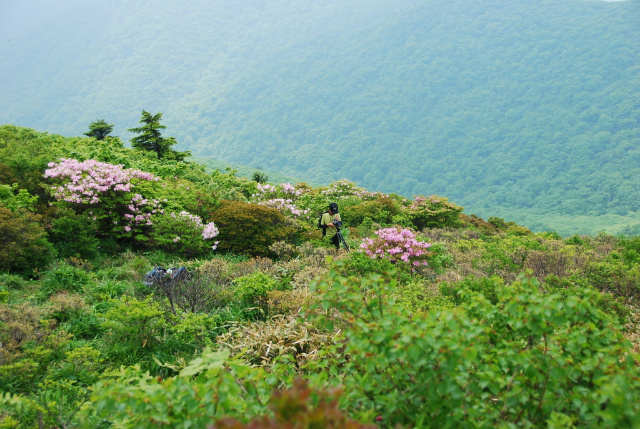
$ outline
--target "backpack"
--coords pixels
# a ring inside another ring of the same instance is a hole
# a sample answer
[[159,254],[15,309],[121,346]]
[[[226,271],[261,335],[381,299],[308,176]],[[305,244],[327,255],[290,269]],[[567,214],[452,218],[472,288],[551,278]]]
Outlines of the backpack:
[[323,225],[322,222],[322,218],[325,213],[329,213],[330,212],[327,211],[323,212],[319,215],[317,225],[318,228],[323,230],[322,233],[322,237],[326,236],[326,229],[327,229],[326,225]]
[[156,267],[148,272],[145,277],[143,282],[147,287],[151,286],[155,283],[161,281],[166,275],[166,270],[162,267]]

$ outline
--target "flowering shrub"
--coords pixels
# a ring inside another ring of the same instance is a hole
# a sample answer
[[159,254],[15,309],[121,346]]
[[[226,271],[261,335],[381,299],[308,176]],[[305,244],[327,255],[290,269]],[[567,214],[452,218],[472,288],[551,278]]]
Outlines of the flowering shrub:
[[407,229],[395,228],[383,228],[374,232],[378,237],[373,239],[369,238],[364,239],[360,247],[369,257],[374,258],[388,259],[395,264],[401,262],[409,264],[414,267],[427,265],[427,258],[432,254],[427,249],[431,247],[430,243],[417,241],[415,233]]
[[88,219],[99,222],[100,226],[99,230],[104,234],[111,233],[117,238],[130,237],[137,233],[145,230],[145,226],[152,226],[151,215],[157,213],[162,213],[161,201],[154,199],[148,199],[133,189],[140,187],[145,182],[154,182],[160,179],[150,173],[132,169],[126,169],[121,165],[115,165],[90,159],[82,162],[74,159],[62,159],[60,163],[52,162],[48,164],[49,168],[45,171],[44,177],[57,180],[59,184],[50,187],[50,192],[56,200],[70,204],[79,212],[85,214]]
[[305,190],[292,185],[289,183],[283,183],[277,186],[266,184],[257,183],[258,192],[252,195],[252,199],[258,204],[277,209],[282,213],[286,215],[291,214],[295,218],[307,215],[310,211],[309,207],[302,209],[297,206],[296,201],[300,196],[304,194]]
[[169,214],[155,216],[153,219],[154,227],[150,234],[150,239],[151,243],[154,247],[172,252],[179,252],[187,256],[194,256],[205,252],[210,249],[215,250],[219,242],[217,241],[211,244],[210,240],[218,236],[219,231],[213,222],[205,224],[199,216],[183,211],[177,214],[174,211]]

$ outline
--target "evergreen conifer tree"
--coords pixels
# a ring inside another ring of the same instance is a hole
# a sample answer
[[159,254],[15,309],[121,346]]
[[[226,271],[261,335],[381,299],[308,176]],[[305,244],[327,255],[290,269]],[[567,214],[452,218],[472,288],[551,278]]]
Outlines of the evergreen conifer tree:
[[83,134],[87,136],[95,138],[98,140],[104,140],[113,130],[114,124],[108,124],[104,119],[100,119],[93,122],[89,125],[89,131]]
[[140,123],[144,125],[140,127],[128,129],[128,131],[135,133],[139,135],[131,139],[132,146],[137,149],[155,152],[159,159],[173,159],[177,161],[182,161],[185,157],[190,156],[190,151],[178,152],[170,148],[178,142],[174,137],[163,138],[161,134],[161,130],[167,127],[159,123],[163,113],[158,113],[153,115],[143,109]]

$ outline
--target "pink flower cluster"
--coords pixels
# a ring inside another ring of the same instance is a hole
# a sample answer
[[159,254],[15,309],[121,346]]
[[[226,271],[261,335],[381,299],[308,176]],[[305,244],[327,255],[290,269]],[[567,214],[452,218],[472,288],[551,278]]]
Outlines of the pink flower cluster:
[[310,209],[301,209],[296,206],[295,200],[303,194],[303,189],[298,189],[289,183],[283,183],[277,186],[266,184],[257,184],[259,193],[252,195],[253,200],[258,204],[277,209],[281,211],[284,215],[290,214],[297,218],[310,212]]
[[342,179],[331,183],[329,189],[322,191],[322,194],[328,197],[335,198],[346,198],[351,196],[355,196],[365,200],[370,200],[382,196],[388,196],[380,192],[370,192],[363,188],[359,187],[352,182],[346,179]]
[[52,194],[57,200],[81,205],[87,205],[93,208],[88,213],[91,220],[108,219],[110,225],[123,225],[119,233],[129,234],[136,226],[145,225],[152,225],[151,216],[156,213],[163,213],[160,201],[155,199],[150,200],[137,193],[132,193],[135,187],[134,180],[153,181],[158,181],[159,178],[150,173],[132,169],[126,169],[121,165],[115,165],[90,159],[82,162],[75,159],[62,159],[60,163],[50,162],[44,174],[44,178],[58,179],[61,183],[50,188]]
[[271,199],[266,201],[262,201],[258,203],[258,204],[277,209],[281,211],[286,211],[292,214],[296,218],[306,214],[309,212],[309,209],[302,210],[297,208],[291,199]]
[[427,258],[430,254],[427,249],[431,247],[431,243],[417,241],[415,233],[407,229],[395,228],[383,228],[374,232],[378,237],[374,239],[367,238],[360,244],[360,248],[370,257],[374,259],[378,258],[387,259],[394,263],[402,262],[410,264],[414,267],[423,265],[427,265]]
[[[202,220],[199,216],[191,214],[185,211],[181,211],[177,216],[175,212],[171,212],[171,216],[176,219],[180,219],[184,221],[190,225],[195,229],[201,229],[202,231],[201,235],[204,240],[212,239],[218,235],[219,231],[213,222],[208,223],[204,224]],[[220,242],[216,241],[212,247],[214,251],[219,243]],[[179,236],[172,240],[176,242],[180,240]]]
[[51,162],[44,174],[44,178],[58,178],[63,180],[63,185],[52,187],[53,195],[56,199],[79,204],[96,204],[100,202],[99,194],[114,191],[129,192],[134,186],[130,180],[134,178],[151,181],[160,179],[150,173],[132,169],[124,169],[122,165],[116,165],[92,160],[80,161],[73,159],[62,159],[60,163]]
[[289,183],[281,183],[280,186],[284,194],[289,195],[296,196],[296,197],[301,195],[303,191],[300,189],[298,189],[294,186]]

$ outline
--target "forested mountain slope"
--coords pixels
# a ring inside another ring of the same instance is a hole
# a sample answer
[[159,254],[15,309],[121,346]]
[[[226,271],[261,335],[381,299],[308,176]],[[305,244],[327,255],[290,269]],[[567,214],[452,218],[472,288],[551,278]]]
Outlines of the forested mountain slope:
[[522,222],[535,229],[549,229],[548,216],[632,216],[639,209],[640,111],[640,1],[612,2],[579,0],[503,1],[392,1],[305,2],[286,0],[242,3],[197,1],[129,2],[96,0],[74,4],[23,32],[1,32],[0,56],[13,59],[0,72],[0,121],[71,135],[82,133],[93,119],[105,117],[125,139],[125,129],[135,126],[141,109],[163,112],[169,134],[195,154],[272,170],[322,183],[346,177],[369,189],[406,194],[444,194],[472,213],[493,214]]

